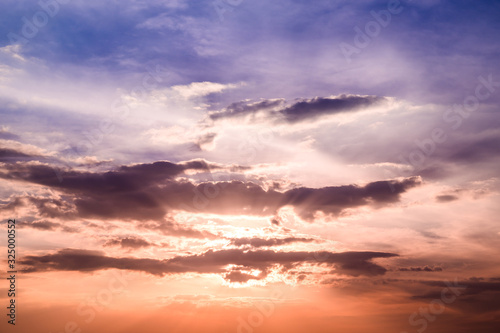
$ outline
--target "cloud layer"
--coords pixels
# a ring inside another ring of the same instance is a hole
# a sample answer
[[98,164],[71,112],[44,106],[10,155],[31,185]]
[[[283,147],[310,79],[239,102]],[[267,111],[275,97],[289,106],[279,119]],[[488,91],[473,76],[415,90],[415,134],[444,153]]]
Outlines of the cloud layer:
[[[86,250],[64,249],[56,253],[39,256],[26,256],[21,262],[26,267],[23,272],[55,271],[75,271],[88,272],[112,268],[139,271],[161,276],[168,274],[193,273],[222,273],[227,272],[226,278],[231,281],[239,280],[260,279],[266,276],[273,267],[282,268],[286,271],[305,263],[335,268],[335,273],[353,276],[365,275],[370,276],[383,275],[387,269],[370,261],[377,258],[390,258],[398,255],[390,253],[370,252],[346,252],[342,253],[322,252],[280,252],[269,250],[243,251],[239,249],[215,251],[211,250],[201,254],[189,256],[179,256],[164,260],[136,258],[120,258],[108,257],[101,253]],[[242,275],[241,269],[256,269],[260,271],[259,276]],[[227,265],[233,265],[232,269],[227,269]]]

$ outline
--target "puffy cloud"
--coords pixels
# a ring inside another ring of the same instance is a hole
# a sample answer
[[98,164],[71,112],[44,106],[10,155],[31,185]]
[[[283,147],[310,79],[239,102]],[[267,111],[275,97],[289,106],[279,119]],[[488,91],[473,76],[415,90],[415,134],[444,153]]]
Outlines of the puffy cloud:
[[193,82],[192,84],[186,85],[173,86],[171,89],[183,97],[186,98],[202,97],[214,93],[219,93],[227,89],[234,89],[239,85],[231,84],[226,84],[226,85],[218,83],[210,82]]

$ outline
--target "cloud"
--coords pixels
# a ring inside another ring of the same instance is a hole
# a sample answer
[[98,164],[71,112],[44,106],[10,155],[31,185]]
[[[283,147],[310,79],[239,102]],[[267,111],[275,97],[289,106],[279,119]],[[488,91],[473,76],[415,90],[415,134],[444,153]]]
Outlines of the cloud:
[[176,177],[192,171],[227,170],[227,167],[208,163],[202,160],[195,160],[181,163],[159,162],[121,166],[112,171],[94,173],[83,171],[57,169],[44,164],[27,164],[5,165],[0,177],[6,179],[21,180],[46,186],[64,192],[66,201],[52,201],[41,198],[29,198],[30,202],[37,206],[41,215],[48,217],[115,218],[141,220],[162,220],[168,211],[179,210],[194,212],[208,212],[218,214],[244,214],[266,216],[274,215],[282,207],[291,205],[302,218],[312,220],[317,212],[336,216],[346,209],[368,205],[383,206],[398,202],[401,194],[421,183],[418,177],[404,179],[372,182],[363,186],[351,185],[316,188],[301,187],[282,192],[271,189],[266,190],[256,183],[240,181],[205,182],[197,184],[186,180],[175,180]]
[[382,97],[372,96],[340,95],[341,96],[330,98],[322,98],[318,97],[311,99],[306,99],[296,103],[289,107],[279,111],[287,121],[292,123],[302,121],[308,119],[313,119],[320,116],[358,110],[363,107],[367,107],[386,100]]
[[188,85],[180,85],[171,87],[172,90],[177,93],[181,96],[185,98],[190,98],[206,96],[213,93],[219,93],[227,89],[233,89],[239,86],[235,84],[223,84],[211,82],[194,82]]
[[260,247],[267,247],[283,245],[302,242],[305,243],[315,242],[317,240],[310,238],[289,237],[285,238],[272,238],[266,239],[254,237],[255,238],[240,238],[231,240],[231,244],[237,246],[243,246],[248,245],[255,248]]
[[283,105],[286,102],[282,99],[269,99],[256,102],[252,102],[244,101],[236,102],[231,104],[222,111],[218,112],[211,113],[209,116],[212,120],[216,120],[220,119],[237,117],[251,115],[257,113],[261,111],[268,111],[272,109]]
[[[481,278],[472,278],[468,280],[455,281],[452,285],[457,286],[461,289],[461,293],[467,295],[476,295],[481,293],[493,291],[496,292],[500,292],[500,282],[496,279],[491,277],[490,281],[484,281],[487,279]],[[447,287],[451,284],[447,281],[422,281],[422,283],[429,286],[438,287]]]
[[167,236],[185,237],[189,238],[210,239],[215,239],[220,237],[210,232],[202,230],[197,230],[187,226],[183,226],[172,219],[168,217],[161,221],[140,222],[137,228],[150,230],[159,232]]
[[24,161],[33,159],[33,157],[24,153],[17,151],[12,149],[0,148],[0,162],[10,162],[10,163],[18,161]]
[[475,313],[482,315],[486,313],[500,310],[500,282],[491,277],[488,282],[483,278],[471,278],[467,280],[456,281],[452,283],[445,281],[421,281],[421,283],[435,289],[424,294],[411,296],[417,300],[421,299],[425,300],[442,299],[442,289],[447,288],[457,295],[455,300],[447,305],[468,314]]
[[31,206],[36,209],[39,217],[51,218],[62,217],[70,217],[75,214],[75,208],[72,203],[61,199],[55,196],[51,197],[33,196],[16,196],[11,198],[9,202],[1,206],[0,210],[6,212],[13,212],[18,208]]
[[211,150],[214,146],[214,140],[219,134],[215,132],[207,131],[199,126],[195,126],[188,128],[176,125],[175,126],[155,128],[149,129],[143,133],[151,142],[153,144],[163,147],[168,146],[177,145],[179,149],[184,149],[188,148],[191,151]]
[[20,221],[16,223],[18,224],[16,225],[23,227],[27,227],[44,231],[53,231],[63,226],[60,223],[47,221],[36,221],[32,222],[24,221]]
[[436,198],[437,202],[443,203],[448,202],[454,201],[459,199],[459,197],[452,195],[437,195]]
[[423,267],[411,267],[399,268],[398,271],[419,272],[440,272],[444,270],[440,267],[433,267],[425,266]]
[[[322,266],[328,269],[334,269],[334,273],[356,276],[362,275],[369,276],[383,275],[387,270],[371,261],[377,258],[392,258],[398,254],[379,252],[347,252],[335,253],[323,251],[319,252],[280,252],[268,250],[246,251],[237,249],[216,251],[210,250],[201,254],[186,256],[177,256],[170,259],[116,258],[107,256],[100,252],[74,249],[64,249],[52,254],[40,255],[26,255],[20,262],[24,267],[23,272],[60,271],[72,271],[89,272],[112,268],[144,272],[155,275],[162,276],[166,274],[199,273],[212,273],[223,274],[230,280],[238,280],[242,281],[250,277],[238,271],[245,269],[252,269],[260,271],[259,275],[253,277],[259,279],[265,277],[272,268],[278,266],[284,271],[305,263]],[[232,265],[233,268],[228,270],[227,265]]]
[[142,238],[136,237],[127,237],[123,238],[114,238],[107,241],[104,245],[105,246],[119,246],[124,249],[140,249],[138,248],[157,246],[157,245],[146,240]]
[[328,214],[337,215],[341,213],[344,209],[362,206],[372,203],[382,205],[393,203],[399,201],[400,195],[409,189],[418,186],[421,182],[420,177],[413,177],[398,181],[380,181],[368,183],[364,186],[350,185],[331,187],[326,187],[317,189],[305,188],[298,188],[290,190],[284,193],[286,204],[290,204],[298,209],[300,215],[307,219],[313,218],[314,213],[320,211]]
[[[498,156],[500,152],[500,132],[496,130],[494,131],[485,131],[476,135],[472,136],[469,135],[464,138],[457,138],[453,146],[450,147],[448,152],[448,159],[452,162],[461,163],[459,162],[476,163],[486,161]],[[491,126],[499,126],[493,118]]]
[[[95,173],[64,169],[46,164],[37,163],[33,164],[28,164],[4,165],[7,173],[1,175],[4,179],[22,180],[42,185],[60,189],[84,192],[98,192],[111,194],[131,192],[140,188],[149,186],[158,182],[169,180],[181,174],[186,171],[201,171],[218,170],[224,167],[220,165],[209,163],[203,160],[194,160],[181,163],[173,163],[162,161],[152,163],[136,164],[128,166],[120,166],[116,170],[99,173]],[[239,167],[231,167],[237,170]],[[57,176],[59,174],[62,180]]]
[[10,132],[5,129],[0,129],[0,139],[5,140],[18,140],[20,139],[19,135],[15,134]]
[[193,145],[196,151],[197,150],[206,150],[212,147],[213,147],[213,143],[216,137],[217,137],[217,133],[214,133],[210,132],[212,133],[207,133],[202,135],[197,138]]
[[263,113],[265,119],[270,119],[279,122],[295,123],[318,118],[322,116],[335,114],[345,112],[352,112],[357,111],[363,108],[382,103],[387,99],[383,97],[373,96],[349,95],[344,94],[332,97],[317,97],[310,99],[300,99],[289,106],[285,106],[285,99],[270,99],[253,102],[244,101],[233,103],[226,107],[223,111],[210,113],[208,117],[212,120],[216,120],[248,116],[255,116],[259,113]]
[[244,283],[249,281],[250,280],[260,280],[266,277],[265,276],[261,271],[261,273],[257,275],[255,275],[244,273],[238,270],[232,270],[232,271],[224,275],[224,277],[227,281],[235,283]]
[[439,235],[433,232],[425,230],[415,230],[418,232],[423,236],[427,238],[434,239],[444,239],[445,237]]

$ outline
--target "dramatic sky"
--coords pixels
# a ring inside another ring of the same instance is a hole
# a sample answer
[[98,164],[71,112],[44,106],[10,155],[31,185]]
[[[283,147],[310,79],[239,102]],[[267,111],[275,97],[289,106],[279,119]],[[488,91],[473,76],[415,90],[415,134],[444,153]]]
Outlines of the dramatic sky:
[[[0,7],[0,176],[1,248],[7,249],[7,218],[17,221],[17,326],[6,324],[7,281],[0,283],[1,332],[212,333],[330,332],[419,333],[487,333],[500,331],[500,42],[500,1],[379,0],[252,0],[1,0]],[[0,260],[3,279],[7,265],[5,253]]]

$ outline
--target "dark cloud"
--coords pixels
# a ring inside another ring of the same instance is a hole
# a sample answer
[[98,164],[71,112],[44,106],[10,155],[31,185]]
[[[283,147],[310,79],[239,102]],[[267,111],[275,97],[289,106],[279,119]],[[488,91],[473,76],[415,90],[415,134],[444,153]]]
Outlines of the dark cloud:
[[488,281],[484,281],[484,278],[473,278],[468,280],[456,281],[452,283],[447,281],[423,281],[422,283],[429,286],[438,287],[448,287],[451,285],[455,286],[459,286],[462,290],[461,294],[468,295],[474,295],[486,292],[500,292],[500,282],[495,281],[491,279]]
[[289,205],[293,207],[300,216],[306,219],[312,219],[315,213],[320,211],[326,214],[339,215],[344,209],[373,204],[378,205],[386,205],[396,202],[400,199],[400,195],[409,189],[420,184],[419,178],[409,178],[401,181],[383,181],[373,182],[363,186],[352,185],[318,188],[296,188],[282,193],[271,189],[266,191],[260,186],[250,182],[234,181],[229,182],[203,183],[196,185],[189,183],[171,183],[165,186],[157,197],[163,197],[167,205],[172,209],[182,209],[195,212],[208,212],[218,214],[245,214],[265,216],[275,214],[279,208]]
[[[93,217],[112,218],[117,217],[137,219],[161,219],[167,211],[156,195],[161,195],[158,185],[169,181],[174,177],[181,174],[187,170],[207,171],[220,169],[220,165],[210,164],[202,160],[198,160],[177,164],[166,162],[157,162],[149,164],[138,164],[130,166],[121,166],[117,170],[101,173],[95,173],[61,169],[43,164],[5,165],[8,173],[0,176],[8,179],[17,180],[22,180],[58,189],[74,199],[69,203],[64,204],[76,207],[75,213],[69,208],[64,211],[57,211],[51,206],[47,207],[48,199],[29,198],[29,200],[40,208],[40,213],[49,217],[67,217],[71,214],[81,217]],[[62,203],[51,202],[62,208]]]
[[293,189],[285,192],[285,205],[289,204],[297,208],[301,216],[307,219],[311,219],[316,211],[321,211],[328,214],[337,215],[343,211],[344,209],[366,205],[371,203],[379,205],[389,204],[399,201],[400,195],[409,189],[419,185],[421,180],[417,177],[413,177],[400,181],[379,181],[370,183],[364,186],[351,185],[319,188],[320,189],[302,188]]
[[454,201],[460,199],[456,196],[452,195],[439,195],[436,197],[436,201],[443,203],[448,202]]
[[280,99],[276,99],[274,100],[265,100],[258,102],[253,102],[253,103],[246,101],[236,102],[231,104],[224,110],[220,112],[212,113],[208,116],[213,120],[216,120],[226,118],[231,118],[241,116],[253,115],[254,114],[261,111],[266,111],[280,106],[284,104],[284,100]]
[[450,152],[449,159],[454,162],[464,162],[471,163],[484,161],[489,160],[493,157],[499,156],[500,152],[500,136],[497,132],[485,138],[478,138],[470,139],[467,141],[462,140],[456,145],[455,150]]
[[98,173],[70,170],[55,169],[43,164],[26,164],[6,165],[1,177],[14,180],[22,180],[50,187],[62,191],[67,201],[39,198],[28,199],[39,209],[41,215],[48,217],[102,218],[107,219],[117,218],[139,220],[162,220],[168,211],[179,210],[194,212],[208,212],[218,214],[244,214],[266,216],[275,215],[279,208],[289,205],[294,207],[296,211],[302,218],[312,220],[316,211],[336,216],[346,209],[367,205],[382,206],[397,202],[401,194],[420,184],[420,179],[416,177],[400,180],[380,181],[369,183],[363,186],[352,185],[317,188],[295,188],[282,193],[272,189],[264,190],[261,186],[251,182],[235,181],[207,182],[196,184],[186,180],[175,180],[176,176],[183,175],[186,170],[204,171],[227,168],[200,160],[181,163],[159,162],[120,167],[113,171]]
[[0,148],[0,162],[8,162],[12,163],[18,161],[25,161],[33,159],[34,158],[30,155],[11,149],[4,148]]
[[291,106],[284,109],[278,112],[289,122],[297,122],[325,115],[358,110],[363,107],[366,107],[386,100],[383,97],[371,96],[339,95],[339,97],[331,98],[322,98],[318,97],[311,99],[306,99],[296,103]]
[[235,283],[244,283],[249,281],[250,280],[260,280],[264,278],[265,278],[265,276],[262,272],[258,275],[253,275],[242,272],[238,270],[234,270],[224,275],[224,277],[227,281]]
[[427,238],[434,239],[443,239],[446,238],[435,233],[430,231],[420,230],[415,230],[418,232],[423,236]]
[[17,225],[21,227],[27,227],[44,231],[53,231],[63,226],[59,223],[47,221],[35,221],[31,222],[25,221],[19,221],[18,220]]
[[[260,274],[257,278],[264,278],[272,267],[281,267],[284,272],[303,263],[307,263],[334,269],[333,272],[353,276],[363,275],[368,276],[382,275],[386,272],[385,268],[372,262],[375,258],[389,258],[397,256],[396,254],[379,252],[351,252],[335,253],[323,251],[319,252],[280,252],[268,250],[250,251],[245,251],[237,249],[216,251],[210,250],[202,254],[187,256],[179,256],[169,259],[162,260],[156,259],[122,258],[109,257],[100,252],[70,249],[65,249],[52,254],[38,256],[28,255],[20,262],[24,267],[23,272],[54,271],[76,271],[87,272],[112,268],[145,272],[155,275],[162,276],[166,274],[193,273],[216,273],[227,274],[228,278],[234,280],[243,280],[250,277],[239,271],[243,269],[260,270]],[[234,265],[230,272],[226,270],[227,265]]]
[[279,219],[275,218],[272,218],[270,221],[271,225],[275,226],[279,226],[280,224],[280,223]]
[[[316,118],[326,115],[356,111],[362,108],[386,101],[385,97],[348,95],[343,94],[337,97],[317,97],[310,99],[303,99],[299,100],[287,107],[283,107],[285,101],[281,99],[273,100],[267,100],[251,103],[244,101],[231,104],[223,111],[210,114],[210,119],[215,120],[249,115],[253,116],[262,111],[268,119],[293,123]],[[278,107],[282,108],[279,110],[274,110]]]
[[444,270],[440,267],[433,267],[425,266],[423,267],[411,267],[399,268],[398,271],[421,272],[440,272]]
[[486,282],[484,278],[472,278],[467,280],[450,282],[448,281],[421,281],[422,284],[432,287],[434,289],[424,294],[412,296],[412,299],[421,299],[425,300],[442,299],[443,290],[447,288],[449,291],[457,296],[455,300],[446,305],[460,310],[465,313],[485,313],[500,310],[500,282],[490,279]]
[[217,136],[217,133],[209,133],[202,135],[197,138],[197,139],[193,144],[192,151],[199,151],[203,150],[205,146],[210,145],[214,141]]
[[202,160],[194,160],[178,164],[164,161],[151,163],[137,164],[129,166],[120,166],[117,170],[100,173],[85,172],[70,170],[65,170],[55,166],[51,166],[47,164],[26,164],[22,165],[18,164],[12,165],[8,164],[4,167],[8,170],[8,175],[2,175],[5,179],[23,180],[47,186],[58,188],[75,190],[84,192],[89,191],[93,191],[99,188],[100,192],[114,193],[121,192],[133,191],[144,186],[143,184],[150,185],[167,179],[171,179],[189,170],[195,170],[207,172],[211,170],[220,170],[222,166]]
[[32,203],[37,209],[39,214],[44,217],[54,218],[59,217],[67,217],[71,216],[74,210],[74,206],[66,201],[61,199],[51,198],[31,197],[27,197],[28,202]]
[[[470,117],[466,126],[453,132],[446,132],[447,140],[442,143],[433,143],[427,139],[420,140],[420,145],[426,144],[428,149],[436,150],[429,155],[422,147],[415,151],[425,155],[424,159],[420,162],[416,162],[414,171],[413,172],[431,180],[446,178],[455,173],[453,169],[458,166],[464,170],[474,173],[481,172],[483,177],[489,177],[496,176],[496,169],[485,164],[489,163],[496,164],[500,155],[500,134],[497,129],[498,127],[498,117],[494,118],[493,113],[476,114],[475,116],[479,117],[487,115],[487,120],[488,124],[476,123]],[[453,197],[459,198],[460,191],[452,191],[443,193],[435,199],[439,202],[449,202],[455,200]],[[409,147],[408,152],[412,151]],[[409,152],[405,156],[409,156]]]
[[146,240],[142,238],[136,237],[126,237],[124,238],[115,238],[107,241],[104,245],[105,246],[119,246],[122,248],[127,249],[137,249],[145,247],[157,246],[157,245]]
[[267,239],[259,238],[240,238],[231,240],[231,244],[237,246],[243,246],[248,245],[252,247],[266,247],[284,245],[288,244],[301,242],[306,243],[314,242],[317,240],[309,238],[288,237],[286,238],[271,238]]

